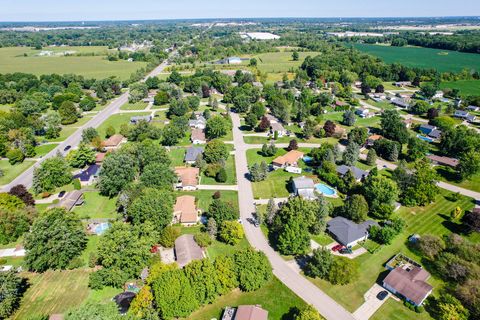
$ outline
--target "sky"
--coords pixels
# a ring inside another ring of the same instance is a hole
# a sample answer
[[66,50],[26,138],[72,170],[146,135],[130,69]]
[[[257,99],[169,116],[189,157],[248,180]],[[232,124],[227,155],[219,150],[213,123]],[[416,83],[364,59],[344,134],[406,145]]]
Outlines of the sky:
[[244,18],[267,17],[400,17],[453,16],[480,16],[480,0],[462,0],[458,1],[446,0],[299,0],[153,0],[0,0],[0,22],[13,21],[84,21],[109,20],[175,19],[210,18]]

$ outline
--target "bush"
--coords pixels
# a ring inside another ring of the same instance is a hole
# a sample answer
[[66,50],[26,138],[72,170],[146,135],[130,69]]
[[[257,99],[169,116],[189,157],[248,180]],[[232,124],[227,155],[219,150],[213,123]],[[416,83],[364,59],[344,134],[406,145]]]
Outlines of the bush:
[[164,229],[163,229],[160,235],[159,240],[159,244],[166,248],[173,248],[176,239],[180,234],[180,229],[176,227],[168,226]]
[[410,302],[406,300],[404,300],[404,306],[405,306],[409,309],[413,311],[415,311],[415,305],[414,305]]
[[81,190],[81,184],[79,179],[77,178],[78,179],[74,179],[73,182],[73,186],[75,190]]
[[227,173],[225,169],[226,168],[220,168],[220,169],[217,173],[215,177],[216,182],[223,183],[225,183],[227,180]]
[[199,233],[195,235],[194,238],[196,242],[200,247],[205,248],[211,245],[212,241],[211,237],[206,233]]
[[215,163],[216,164],[211,164],[207,165],[206,169],[205,170],[205,175],[208,177],[216,178],[217,174],[219,173],[222,168],[223,167],[219,164]]
[[426,309],[422,306],[415,306],[415,312],[419,313],[423,313],[425,310]]
[[228,244],[233,245],[237,244],[239,241],[243,239],[244,235],[244,231],[242,225],[236,221],[224,221],[221,225],[219,236],[220,240]]
[[6,157],[8,158],[10,164],[13,165],[23,162],[23,161],[25,158],[24,154],[18,149],[12,149],[6,153]]
[[216,191],[213,195],[212,198],[215,199],[220,199],[221,197],[221,193],[220,191]]
[[84,264],[84,262],[81,257],[77,257],[73,259],[72,259],[69,264],[67,268],[70,270],[79,268],[83,266]]

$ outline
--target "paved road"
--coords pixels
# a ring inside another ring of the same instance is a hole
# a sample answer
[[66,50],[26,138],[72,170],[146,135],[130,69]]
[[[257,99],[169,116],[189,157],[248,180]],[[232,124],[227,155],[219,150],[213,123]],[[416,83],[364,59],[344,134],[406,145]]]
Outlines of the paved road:
[[[88,122],[79,128],[71,135],[54,149],[21,174],[10,183],[1,187],[2,192],[8,192],[14,185],[22,184],[29,188],[32,186],[32,181],[34,169],[40,165],[44,160],[55,156],[58,152],[65,155],[64,148],[69,145],[73,148],[77,146],[80,142],[83,129],[90,127],[97,128],[111,115],[119,111],[122,105],[128,102],[128,91],[111,101],[103,110],[99,112]],[[142,81],[149,77],[155,76],[162,72],[167,66],[167,61],[165,61],[148,74]]]
[[247,218],[251,218],[255,208],[251,183],[246,177],[248,171],[246,151],[250,147],[244,143],[242,133],[239,128],[240,126],[240,119],[237,114],[231,113],[233,124],[233,128],[234,142],[236,150],[235,161],[239,192],[239,207],[241,216],[248,241],[255,248],[264,252],[267,256],[273,268],[274,274],[289,288],[309,304],[313,305],[320,313],[324,317],[329,320],[354,320],[355,318],[346,310],[334,300],[298,273],[298,271],[288,265],[286,261],[281,258],[279,254],[272,249],[260,229],[255,227],[251,223],[246,223]]

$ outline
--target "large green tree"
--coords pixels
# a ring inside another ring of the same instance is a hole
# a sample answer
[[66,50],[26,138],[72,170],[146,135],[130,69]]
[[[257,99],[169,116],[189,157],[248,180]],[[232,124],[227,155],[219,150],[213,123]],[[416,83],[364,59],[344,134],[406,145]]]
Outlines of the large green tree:
[[21,298],[23,293],[26,288],[26,281],[19,276],[16,272],[12,271],[5,272],[0,272],[0,319],[6,319],[19,307]]
[[150,188],[146,188],[139,197],[134,200],[127,210],[127,215],[134,225],[140,225],[146,221],[153,223],[157,231],[161,231],[172,222],[173,212],[174,197],[172,192],[167,190],[161,190]]
[[237,209],[232,203],[219,199],[214,199],[209,206],[207,214],[207,217],[215,219],[217,225],[221,225],[225,221],[237,220],[239,218],[239,214]]
[[222,160],[226,160],[228,157],[228,149],[224,142],[220,140],[216,139],[207,143],[203,156],[204,156],[204,160],[208,163],[216,163]]
[[86,166],[87,165],[95,163],[95,151],[90,147],[87,144],[81,143],[78,148],[71,151],[69,153],[66,158],[66,159],[70,166],[74,167],[75,168],[82,168]]
[[381,120],[381,125],[383,136],[389,139],[400,142],[402,144],[407,143],[409,136],[408,130],[403,122],[401,117],[397,110],[386,110],[382,113]]
[[66,185],[72,181],[72,177],[71,170],[67,162],[64,158],[60,156],[55,157],[44,160],[40,166],[40,167],[35,168],[33,176],[33,189],[37,194],[45,191],[50,192],[54,191],[57,188]]
[[173,185],[178,179],[172,169],[167,165],[163,163],[151,163],[144,168],[142,173],[140,177],[140,181],[147,187],[157,188],[161,188],[171,190]]
[[195,293],[196,300],[201,304],[207,304],[213,302],[218,295],[221,287],[219,281],[217,272],[213,263],[208,259],[203,259],[194,261],[185,266],[184,271],[186,276],[190,282],[192,288]]
[[354,221],[358,223],[364,222],[367,218],[368,213],[369,209],[368,204],[364,197],[359,194],[354,194],[349,196],[342,207],[341,207],[339,211],[342,216],[346,218]]
[[116,195],[129,183],[134,180],[137,170],[137,165],[135,160],[132,155],[126,154],[127,153],[116,152],[105,158],[102,165],[102,169],[99,174],[98,185],[101,194],[112,197]]
[[260,288],[271,279],[273,275],[269,261],[265,254],[260,251],[254,251],[253,248],[235,252],[234,258],[236,266],[236,271],[240,289],[247,292],[254,291]]
[[220,138],[226,135],[230,129],[230,125],[229,121],[222,116],[214,116],[207,120],[205,132],[208,139],[213,139]]
[[398,188],[395,182],[384,176],[380,175],[371,174],[367,178],[363,186],[363,194],[369,205],[370,210],[372,214],[379,218],[388,218],[393,213],[394,203],[397,199],[399,193]]

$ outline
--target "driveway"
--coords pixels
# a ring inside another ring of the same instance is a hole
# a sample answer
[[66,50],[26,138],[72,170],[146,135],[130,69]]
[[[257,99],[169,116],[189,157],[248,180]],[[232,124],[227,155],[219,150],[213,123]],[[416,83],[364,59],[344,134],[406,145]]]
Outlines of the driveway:
[[364,295],[365,302],[353,313],[354,317],[358,320],[368,320],[383,304],[387,299],[391,297],[391,293],[388,293],[387,297],[383,300],[380,300],[376,297],[378,293],[386,289],[375,283]]
[[[333,256],[334,255],[346,257],[350,259],[354,259],[359,256],[367,252],[366,248],[360,247],[352,252],[351,254],[343,254],[337,251],[332,251]],[[325,247],[329,249],[331,250],[334,246],[340,244],[336,242],[334,242],[330,244]]]

